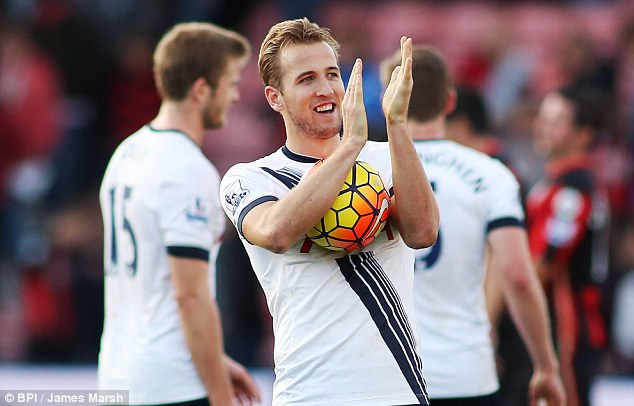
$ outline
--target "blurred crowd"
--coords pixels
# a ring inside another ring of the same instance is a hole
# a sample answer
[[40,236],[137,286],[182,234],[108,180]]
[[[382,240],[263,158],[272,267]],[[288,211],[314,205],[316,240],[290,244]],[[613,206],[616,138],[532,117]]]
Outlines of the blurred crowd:
[[[301,0],[0,0],[0,361],[96,362],[103,318],[102,229],[97,192],[106,161],[120,141],[153,118],[160,104],[152,78],[152,51],[157,39],[173,23],[192,20],[211,21],[246,34],[256,50],[270,26],[280,20],[305,16],[329,28],[340,41],[342,74],[347,75],[356,57],[364,59],[364,89],[371,139],[384,140],[378,60],[392,53],[401,35],[411,36],[415,43],[430,43],[447,55],[456,83],[480,91],[491,114],[489,131],[504,147],[508,159],[527,189],[541,177],[542,163],[531,147],[532,122],[538,104],[547,92],[565,84],[580,83],[596,87],[604,97],[611,124],[594,146],[596,176],[608,188],[612,213],[610,274],[604,285],[610,299],[603,305],[611,323],[612,349],[604,364],[605,373],[634,375],[634,127],[634,1],[425,1],[347,0],[312,2]],[[218,261],[218,299],[222,310],[227,352],[248,366],[272,366],[270,320],[259,287],[233,228],[229,226]],[[283,122],[266,104],[254,57],[248,64],[241,86],[241,100],[229,113],[228,127],[209,134],[202,149],[222,174],[235,162],[252,160],[278,148],[284,139]]]

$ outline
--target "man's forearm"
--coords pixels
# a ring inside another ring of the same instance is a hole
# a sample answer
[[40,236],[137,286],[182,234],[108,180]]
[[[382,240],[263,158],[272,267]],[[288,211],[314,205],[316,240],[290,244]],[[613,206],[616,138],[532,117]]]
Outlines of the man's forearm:
[[523,288],[505,289],[506,295],[506,301],[512,318],[519,331],[533,362],[534,367],[545,371],[558,370],[558,364],[552,343],[552,339],[546,302],[543,292],[536,277],[530,278]]
[[437,238],[439,219],[439,213],[433,191],[427,177],[408,132],[406,124],[388,124],[388,135],[392,165],[395,202],[395,214],[394,219],[401,234],[407,245],[413,248],[423,248],[432,245]]
[[278,253],[285,252],[314,226],[323,216],[332,205],[338,195],[353,164],[361,150],[361,146],[346,143],[339,146],[331,156],[327,158],[319,168],[281,199],[275,203],[263,204],[255,208],[246,216],[242,225],[242,231],[247,240],[251,243]]
[[213,404],[231,404],[233,395],[229,379],[223,365],[223,349],[221,327],[219,315],[215,302],[211,301],[208,297],[199,296],[186,299],[179,304],[182,324],[186,342],[197,370]]

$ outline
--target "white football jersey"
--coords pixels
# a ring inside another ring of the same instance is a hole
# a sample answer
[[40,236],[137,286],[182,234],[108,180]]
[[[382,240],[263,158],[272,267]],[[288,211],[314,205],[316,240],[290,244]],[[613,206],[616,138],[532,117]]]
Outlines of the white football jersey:
[[167,261],[168,253],[178,256],[208,260],[210,264],[210,287],[214,293],[215,258],[225,222],[218,197],[219,174],[195,143],[183,133],[175,130],[161,131],[145,126],[120,144],[111,159],[101,185],[100,199],[105,230],[105,318],[98,369],[99,390],[129,390],[130,404],[172,403],[206,397],[207,393],[200,380],[184,339]]
[[502,163],[482,153],[449,140],[429,140],[414,142],[435,194],[440,213],[440,232],[436,243],[430,248],[416,251],[415,302],[425,373],[431,398],[445,398],[482,396],[495,392],[499,387],[492,344],[489,337],[490,325],[486,310],[484,288],[486,239],[488,232],[498,227],[523,225],[524,214],[520,199],[519,185],[514,176]]
[[[236,165],[227,172],[221,183],[221,197],[225,211],[238,230],[266,296],[269,309],[273,317],[275,373],[273,404],[277,406],[288,405],[383,405],[428,404],[421,363],[417,350],[418,343],[413,310],[413,251],[406,246],[395,228],[383,231],[377,239],[363,249],[349,253],[330,251],[301,239],[284,254],[276,254],[246,241],[242,235],[242,220],[251,209],[261,203],[282,199],[314,165],[318,159],[293,153],[286,146],[270,155],[250,163]],[[388,143],[368,142],[357,158],[375,165],[390,188],[392,175]]]

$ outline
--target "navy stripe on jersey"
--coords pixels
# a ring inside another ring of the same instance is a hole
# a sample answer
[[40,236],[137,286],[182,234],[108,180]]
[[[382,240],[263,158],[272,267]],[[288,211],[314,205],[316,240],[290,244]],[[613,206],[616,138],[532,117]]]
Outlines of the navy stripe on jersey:
[[204,260],[205,261],[209,261],[209,251],[204,249],[195,247],[179,246],[169,246],[166,247],[168,255],[181,258],[196,259]]
[[341,271],[347,281],[366,307],[384,340],[394,357],[405,378],[420,404],[427,405],[429,401],[424,378],[422,372],[422,362],[415,349],[416,345],[412,329],[395,288],[370,251],[344,257],[336,259]]
[[280,200],[274,196],[263,196],[256,199],[247,205],[240,213],[236,223],[236,228],[242,237],[243,235],[242,228],[242,224],[245,217],[253,208],[263,203],[270,201],[275,201]]
[[500,218],[492,221],[488,223],[486,231],[488,233],[495,229],[502,227],[515,226],[524,228],[524,222],[514,217],[503,217],[505,218]]
[[297,169],[289,167],[285,167],[277,171],[279,173],[286,176],[294,181],[294,185],[292,186],[296,186],[299,182],[303,176],[303,172],[302,172]]
[[290,189],[297,185],[301,179],[302,173],[298,171],[292,170],[289,168],[283,168],[277,171],[264,167],[260,168],[277,179]]

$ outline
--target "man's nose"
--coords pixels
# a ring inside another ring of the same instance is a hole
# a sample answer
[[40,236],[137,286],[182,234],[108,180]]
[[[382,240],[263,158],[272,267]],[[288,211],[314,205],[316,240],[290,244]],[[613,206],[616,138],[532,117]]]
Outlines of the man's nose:
[[330,95],[335,92],[334,91],[330,82],[324,77],[325,78],[320,78],[318,83],[317,86],[316,94],[320,96],[326,95]]

